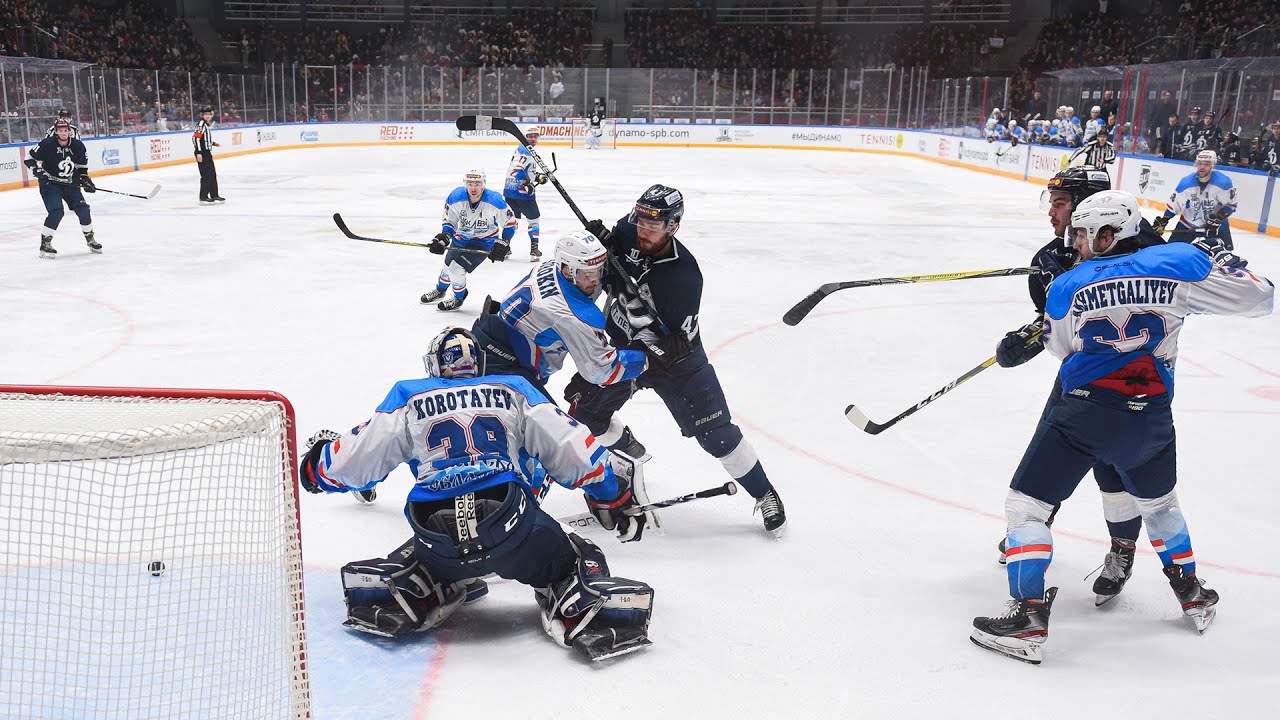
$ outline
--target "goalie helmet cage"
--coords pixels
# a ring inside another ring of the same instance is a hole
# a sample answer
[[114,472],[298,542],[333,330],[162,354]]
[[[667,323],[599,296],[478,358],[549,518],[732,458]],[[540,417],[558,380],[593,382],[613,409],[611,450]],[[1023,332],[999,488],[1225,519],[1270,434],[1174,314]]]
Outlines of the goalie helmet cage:
[[[587,147],[586,142],[589,130],[589,119],[582,117],[570,118],[570,144],[573,149],[583,149]],[[602,132],[600,149],[617,149],[618,122],[616,118],[609,117],[602,120],[601,125]]]
[[5,617],[0,624],[0,718],[310,718],[312,714],[307,662],[294,415],[289,400],[273,392],[253,391],[0,385],[0,597]]

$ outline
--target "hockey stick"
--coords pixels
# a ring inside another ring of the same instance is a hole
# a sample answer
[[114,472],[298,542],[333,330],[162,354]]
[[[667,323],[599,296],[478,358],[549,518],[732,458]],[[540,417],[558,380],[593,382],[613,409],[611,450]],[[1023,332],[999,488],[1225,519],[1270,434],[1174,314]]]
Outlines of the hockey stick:
[[802,321],[823,299],[837,291],[851,288],[899,284],[908,284],[1022,275],[1034,274],[1038,269],[1022,267],[910,276],[893,277],[830,283],[824,284],[804,298],[784,314],[783,319],[785,324],[793,326]]
[[[997,358],[993,356],[978,365],[910,408],[884,423],[876,423],[870,420],[859,408],[851,404],[846,408],[845,414],[849,421],[863,431],[873,435],[877,435],[918,411],[993,365],[997,363]],[[1026,344],[1030,345],[1040,338],[1042,331],[1038,330],[1027,338]]]
[[[738,489],[737,484],[731,481],[723,485],[661,501],[629,509],[626,514],[634,516],[658,509],[685,503],[700,499],[736,494]],[[598,519],[593,513],[585,512],[580,514],[556,519],[561,523],[574,527],[588,527],[599,523]]]
[[[584,215],[555,176],[554,171],[548,167],[524,134],[515,123],[508,119],[481,115],[460,116],[454,124],[461,131],[467,131],[495,129],[506,132],[514,137],[526,149],[541,171],[548,178],[585,229],[588,221]],[[660,317],[654,304],[642,294],[634,281],[624,269],[611,251],[607,254],[609,263],[622,278],[630,291],[644,303],[646,310],[656,319]]]
[[[349,239],[372,242],[393,244],[416,247],[426,248],[430,248],[430,245],[422,243],[369,237],[357,235],[350,230],[339,213],[335,213],[332,218],[338,227]],[[456,252],[474,254],[488,255],[488,252],[480,249],[462,248],[457,248],[450,246],[448,249]]]
[[94,189],[99,192],[103,192],[131,197],[140,199],[149,200],[156,196],[161,189],[161,185],[157,184],[150,192],[145,195],[143,195],[112,190],[98,186]]

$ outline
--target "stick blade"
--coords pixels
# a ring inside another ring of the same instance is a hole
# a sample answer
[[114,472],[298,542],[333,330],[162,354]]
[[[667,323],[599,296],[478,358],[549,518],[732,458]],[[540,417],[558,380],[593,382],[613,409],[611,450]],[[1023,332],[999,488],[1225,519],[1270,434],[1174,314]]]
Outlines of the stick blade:
[[156,184],[150,192],[146,195],[146,199],[151,199],[155,197],[160,191],[162,186],[160,184]]
[[474,131],[476,128],[476,124],[477,116],[473,115],[465,115],[459,117],[455,122],[456,128],[460,131]]
[[869,419],[857,406],[850,404],[846,409],[845,414],[847,419],[861,430],[870,434],[875,435],[883,431],[887,426],[877,424]]
[[783,317],[783,322],[787,325],[794,326],[801,322],[816,306],[827,295],[820,289],[818,289],[808,295],[786,312]]

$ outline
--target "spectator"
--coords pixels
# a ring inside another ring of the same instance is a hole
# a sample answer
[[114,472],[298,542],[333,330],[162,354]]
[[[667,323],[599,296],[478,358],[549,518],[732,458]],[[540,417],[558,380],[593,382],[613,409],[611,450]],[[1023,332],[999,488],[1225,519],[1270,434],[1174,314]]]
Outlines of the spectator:
[[1040,90],[1035,90],[1031,99],[1027,103],[1026,110],[1032,119],[1048,119],[1046,102],[1043,98]]
[[1169,117],[1177,113],[1176,104],[1173,99],[1173,93],[1166,89],[1162,94],[1161,102],[1148,114],[1147,126],[1149,133],[1154,141]]
[[[1115,96],[1114,90],[1104,90],[1102,101],[1100,105],[1100,116],[1103,118],[1110,118],[1114,116],[1118,117],[1119,113],[1119,103]],[[1111,125],[1114,129],[1114,120],[1112,120]]]

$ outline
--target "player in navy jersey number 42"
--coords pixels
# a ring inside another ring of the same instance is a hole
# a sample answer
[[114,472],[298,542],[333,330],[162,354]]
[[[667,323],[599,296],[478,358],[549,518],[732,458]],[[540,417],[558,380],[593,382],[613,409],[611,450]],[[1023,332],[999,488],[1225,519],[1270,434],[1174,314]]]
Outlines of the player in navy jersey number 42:
[[660,184],[651,186],[610,232],[598,219],[585,226],[613,253],[604,278],[609,297],[606,307],[606,330],[615,347],[644,350],[649,356],[648,367],[634,382],[599,385],[577,374],[566,387],[565,396],[572,405],[571,414],[586,425],[602,442],[637,458],[646,454],[629,429],[614,416],[638,389],[655,389],[685,437],[693,437],[706,452],[717,458],[733,479],[757,499],[756,510],[762,514],[765,530],[780,538],[786,523],[785,509],[755,452],[732,418],[720,383],[703,347],[698,319],[704,281],[697,262],[686,246],[675,237],[686,207],[680,191]]
[[1176,444],[1171,411],[1178,338],[1185,316],[1198,313],[1256,317],[1272,312],[1274,297],[1273,283],[1244,269],[1246,262],[1218,245],[1173,243],[1140,248],[1141,212],[1132,194],[1106,190],[1084,200],[1072,213],[1072,234],[1082,262],[1053,281],[1046,302],[1045,346],[1063,361],[1059,373],[1064,397],[1039,423],[1011,482],[1005,508],[1008,527],[1007,573],[1011,599],[1004,615],[974,618],[971,639],[979,646],[1038,665],[1057,588],[1045,589],[1045,575],[1053,554],[1052,535],[1046,522],[1054,506],[1069,497],[1086,472],[1100,461],[1115,466],[1138,507],[1149,538],[1184,614],[1203,632],[1214,617],[1218,595],[1198,577],[1189,531],[1176,495]]

